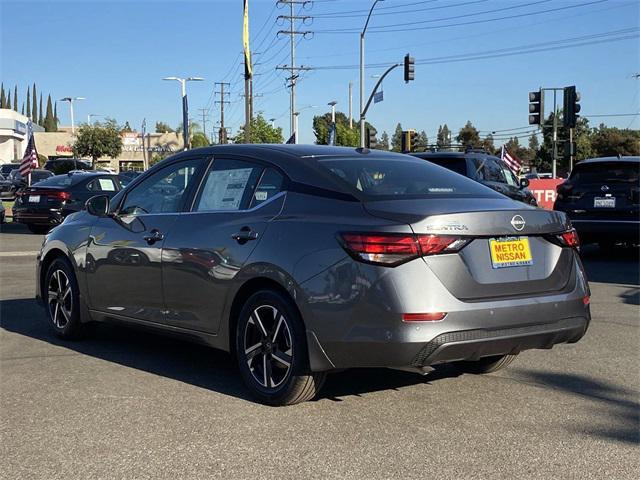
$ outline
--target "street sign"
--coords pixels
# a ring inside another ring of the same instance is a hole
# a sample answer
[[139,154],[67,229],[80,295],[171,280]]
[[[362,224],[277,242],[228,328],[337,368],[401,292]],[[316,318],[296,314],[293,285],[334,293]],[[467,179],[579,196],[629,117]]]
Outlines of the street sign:
[[378,103],[382,101],[383,101],[384,97],[383,95],[383,91],[379,91],[375,93],[374,98],[374,103]]

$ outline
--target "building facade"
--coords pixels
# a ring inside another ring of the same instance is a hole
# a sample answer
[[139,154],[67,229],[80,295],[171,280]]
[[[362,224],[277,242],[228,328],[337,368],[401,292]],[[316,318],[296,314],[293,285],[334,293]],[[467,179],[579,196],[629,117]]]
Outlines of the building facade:
[[[30,118],[10,109],[0,109],[0,163],[6,163],[19,162],[22,158],[27,145],[27,125]],[[32,125],[34,132],[42,132],[45,130],[38,125]]]

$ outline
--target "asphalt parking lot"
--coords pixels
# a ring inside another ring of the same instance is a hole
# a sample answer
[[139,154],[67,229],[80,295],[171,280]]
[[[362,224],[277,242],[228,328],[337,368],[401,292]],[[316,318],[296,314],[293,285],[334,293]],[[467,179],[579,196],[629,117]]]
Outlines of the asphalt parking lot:
[[330,376],[319,399],[295,407],[273,408],[256,404],[248,397],[232,359],[222,352],[122,327],[99,325],[84,342],[63,342],[51,335],[43,312],[34,300],[34,254],[43,238],[10,223],[0,228],[0,477],[8,479],[181,478],[505,478],[636,478],[639,470],[640,314],[638,250],[620,250],[605,256],[595,247],[582,252],[591,283],[593,320],[587,336],[578,344],[557,346],[552,350],[524,352],[508,369],[486,376],[462,375],[444,367],[426,376],[381,369],[347,371]]

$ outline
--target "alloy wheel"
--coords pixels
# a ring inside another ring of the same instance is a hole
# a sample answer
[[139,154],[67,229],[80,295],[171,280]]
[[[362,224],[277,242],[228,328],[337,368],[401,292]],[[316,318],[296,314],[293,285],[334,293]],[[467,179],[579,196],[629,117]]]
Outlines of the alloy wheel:
[[73,302],[73,294],[70,281],[66,273],[60,269],[56,269],[50,277],[48,287],[48,306],[52,321],[56,327],[62,329],[71,321]]
[[280,386],[289,376],[293,362],[293,345],[290,327],[284,314],[271,305],[264,305],[254,309],[245,327],[243,346],[247,364],[253,378],[264,388],[274,389]]

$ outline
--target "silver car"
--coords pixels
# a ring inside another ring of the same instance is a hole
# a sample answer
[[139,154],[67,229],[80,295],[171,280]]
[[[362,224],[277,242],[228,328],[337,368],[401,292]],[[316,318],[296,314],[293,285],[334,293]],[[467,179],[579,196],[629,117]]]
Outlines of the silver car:
[[249,391],[261,402],[280,406],[309,400],[319,392],[328,371],[357,367],[388,367],[424,373],[436,364],[453,363],[464,372],[487,373],[506,366],[523,350],[576,342],[585,334],[590,321],[589,288],[578,254],[578,237],[563,213],[538,209],[514,201],[478,183],[423,160],[387,152],[320,146],[272,145],[226,145],[193,150],[172,156],[147,171],[112,199],[100,195],[88,200],[86,210],[73,214],[47,235],[37,262],[37,293],[47,310],[54,332],[65,339],[79,337],[87,321],[122,322],[146,326],[199,341],[234,354]]

